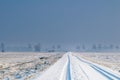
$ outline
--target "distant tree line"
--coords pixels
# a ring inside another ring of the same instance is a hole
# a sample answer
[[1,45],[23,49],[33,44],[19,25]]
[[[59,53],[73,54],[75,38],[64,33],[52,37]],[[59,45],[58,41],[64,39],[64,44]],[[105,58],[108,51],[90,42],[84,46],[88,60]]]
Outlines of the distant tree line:
[[[51,48],[44,48],[44,50],[42,49],[43,47],[42,48],[40,43],[38,43],[33,45],[32,44],[28,44],[28,47],[27,48],[32,51],[39,52],[43,51],[48,52],[55,52],[59,51],[57,52],[63,51],[67,51],[67,48],[66,50],[61,48],[63,47],[59,44],[57,45],[51,45]],[[105,50],[103,51],[108,50],[117,50],[115,51],[120,50],[120,46],[119,45],[111,44],[107,45],[103,44],[93,44],[89,47],[89,51],[100,51]],[[75,47],[76,51],[80,52],[78,51],[88,51],[88,46],[84,45],[78,45]],[[4,43],[0,43],[0,48],[1,52],[4,52],[8,50],[5,48],[5,44]]]
[[[50,48],[45,48],[45,50],[43,51],[50,52],[54,52],[59,50],[60,52],[61,46],[62,45],[52,45],[52,47]],[[42,48],[39,42],[38,44],[34,45],[33,48],[35,52],[41,52],[42,50]],[[28,44],[28,47],[32,49],[32,45]]]
[[[103,51],[108,50],[116,50],[116,51],[120,49],[120,46],[119,45],[109,44],[111,45],[98,44],[94,44],[90,46],[92,47],[89,48],[89,51],[100,51],[105,50]],[[79,46],[81,45],[77,45],[76,48],[77,51],[83,51],[81,50],[87,51],[88,50],[86,46],[84,45]]]

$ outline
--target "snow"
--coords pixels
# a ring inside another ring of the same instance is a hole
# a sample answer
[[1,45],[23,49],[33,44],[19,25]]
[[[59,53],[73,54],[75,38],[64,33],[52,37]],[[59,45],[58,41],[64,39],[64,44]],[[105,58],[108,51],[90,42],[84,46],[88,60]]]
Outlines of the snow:
[[41,75],[35,79],[33,80],[120,80],[120,75],[115,73],[111,70],[107,69],[104,67],[98,65],[89,61],[85,60],[80,57],[74,56],[73,53],[69,52],[65,54],[64,55],[64,56],[52,66]]
[[63,56],[63,54],[55,53],[36,53],[32,52],[34,53],[30,52],[31,53],[27,52],[29,53],[23,52],[24,53],[16,52],[17,53],[11,52],[4,52],[6,53],[1,53],[0,58],[0,80],[33,80],[33,78],[36,78],[39,74],[40,76],[42,72],[47,69],[52,65]]
[[[68,59],[65,57],[67,57],[66,53],[61,59],[47,70],[45,71],[47,72],[45,72],[37,78],[33,80],[66,80],[66,74],[65,76],[67,67]],[[61,72],[62,72],[62,73],[61,74]]]

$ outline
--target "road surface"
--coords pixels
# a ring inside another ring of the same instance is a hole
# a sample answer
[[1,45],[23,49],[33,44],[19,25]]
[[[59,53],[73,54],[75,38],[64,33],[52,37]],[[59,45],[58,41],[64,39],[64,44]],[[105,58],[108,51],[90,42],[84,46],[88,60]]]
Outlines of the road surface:
[[34,80],[120,80],[120,75],[114,72],[113,71],[101,66],[100,66],[96,64],[83,59],[80,57],[74,56],[73,53],[69,52],[70,53],[67,53],[59,60],[52,66],[41,75]]

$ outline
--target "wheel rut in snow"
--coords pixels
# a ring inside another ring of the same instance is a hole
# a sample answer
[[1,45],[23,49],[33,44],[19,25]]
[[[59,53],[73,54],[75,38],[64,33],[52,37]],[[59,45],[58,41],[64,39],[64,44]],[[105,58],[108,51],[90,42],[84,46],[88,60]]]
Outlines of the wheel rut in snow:
[[53,65],[46,71],[43,73],[45,74],[43,74],[34,80],[120,80],[120,76],[116,74],[110,70],[108,70],[105,68],[93,63],[86,60],[80,57],[76,56],[72,55],[74,54],[68,53],[66,54],[57,62]]
[[91,67],[96,71],[100,73],[100,74],[104,76],[109,80],[120,80],[120,77],[117,76],[99,67],[89,62],[83,60],[76,56],[76,58],[83,62],[87,64]]
[[70,56],[68,54],[68,60],[67,71],[66,80],[71,80],[71,74],[70,65],[71,67],[70,62]]

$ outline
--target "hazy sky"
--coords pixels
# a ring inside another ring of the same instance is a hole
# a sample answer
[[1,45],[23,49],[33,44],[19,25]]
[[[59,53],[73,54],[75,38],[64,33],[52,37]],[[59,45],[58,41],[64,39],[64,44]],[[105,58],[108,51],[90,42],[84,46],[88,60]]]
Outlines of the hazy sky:
[[51,43],[66,43],[70,44],[79,43],[100,43],[98,42],[120,43],[120,0],[0,0],[0,42],[4,42],[15,43],[20,42],[18,43],[29,42],[39,42],[48,44]]

